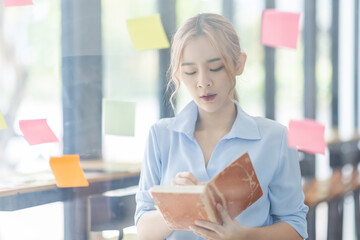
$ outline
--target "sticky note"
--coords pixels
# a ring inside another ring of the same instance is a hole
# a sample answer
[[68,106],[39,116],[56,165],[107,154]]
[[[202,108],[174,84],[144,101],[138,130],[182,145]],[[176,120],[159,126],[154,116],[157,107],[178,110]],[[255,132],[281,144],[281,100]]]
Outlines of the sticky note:
[[134,136],[135,114],[135,108],[136,104],[133,102],[125,102],[117,100],[107,99],[103,99],[103,121],[105,134],[117,135],[124,136]]
[[29,5],[33,5],[33,4],[32,0],[2,0],[2,2],[4,6],[4,7],[21,6]]
[[5,120],[1,112],[0,113],[0,131],[2,129],[6,129],[7,127]]
[[311,119],[307,119],[299,121],[293,120],[289,121],[288,136],[288,143],[289,147],[296,148],[302,151],[314,154],[318,153],[325,154],[326,144],[324,134],[325,130],[325,126]]
[[46,119],[35,119],[31,120],[21,120],[19,121],[19,125],[21,130],[24,135],[24,137],[29,144],[30,145],[42,144],[43,143],[58,142],[59,140],[58,139],[48,125]]
[[296,49],[299,32],[299,24],[300,14],[298,13],[281,12],[273,9],[268,9],[263,12],[262,16],[261,31],[261,43],[267,46],[274,47],[286,47]]
[[169,48],[169,42],[162,24],[159,13],[154,15],[145,17],[129,19],[127,21],[127,27],[134,46],[136,50],[141,51],[139,50],[154,49],[160,49]]
[[72,187],[84,187],[89,186],[89,184],[80,165],[80,160],[79,155],[65,155],[61,157],[50,157],[50,164],[51,170],[55,177],[56,185],[61,188]]

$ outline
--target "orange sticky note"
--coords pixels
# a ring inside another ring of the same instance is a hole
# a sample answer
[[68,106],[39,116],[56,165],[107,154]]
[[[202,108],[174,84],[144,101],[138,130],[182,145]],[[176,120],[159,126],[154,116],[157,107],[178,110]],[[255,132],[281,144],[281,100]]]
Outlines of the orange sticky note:
[[34,145],[44,143],[56,142],[60,141],[58,139],[48,125],[46,119],[35,119],[31,120],[20,120],[19,123],[20,128],[24,135],[24,137],[30,145]]
[[33,4],[32,0],[2,0],[4,7],[21,6],[29,5],[33,5]]
[[289,147],[296,148],[302,151],[314,154],[318,153],[325,154],[326,143],[324,138],[325,126],[311,119],[304,119],[306,120],[298,121],[292,120],[289,122],[288,135],[288,143]]
[[50,157],[50,166],[53,174],[54,174],[57,186],[62,188],[71,187],[84,187],[89,186],[89,184],[80,165],[80,160],[79,155],[65,155],[61,157]]
[[262,16],[261,33],[261,43],[267,46],[274,47],[286,47],[296,49],[299,32],[299,24],[300,14],[298,13],[281,12],[273,9],[268,9],[263,12]]

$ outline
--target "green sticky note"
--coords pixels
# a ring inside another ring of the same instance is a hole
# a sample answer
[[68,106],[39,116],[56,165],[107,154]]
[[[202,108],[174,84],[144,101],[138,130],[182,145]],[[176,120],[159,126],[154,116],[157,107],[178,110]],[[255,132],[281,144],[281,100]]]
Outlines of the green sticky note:
[[125,102],[117,100],[103,99],[103,114],[104,128],[105,134],[117,135],[124,136],[134,136],[135,114],[135,102]]
[[7,127],[5,120],[1,112],[0,113],[0,131],[2,129],[6,129]]
[[134,46],[137,51],[149,49],[160,49],[169,48],[169,42],[162,24],[159,13],[154,15],[145,17],[129,19],[127,21],[127,27]]

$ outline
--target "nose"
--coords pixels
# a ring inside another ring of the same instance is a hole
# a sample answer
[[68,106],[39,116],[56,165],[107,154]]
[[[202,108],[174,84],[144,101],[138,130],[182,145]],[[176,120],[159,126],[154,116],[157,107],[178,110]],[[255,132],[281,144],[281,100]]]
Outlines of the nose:
[[197,87],[201,88],[205,88],[210,87],[213,85],[212,81],[209,75],[206,70],[201,70],[203,71],[199,71],[197,85]]

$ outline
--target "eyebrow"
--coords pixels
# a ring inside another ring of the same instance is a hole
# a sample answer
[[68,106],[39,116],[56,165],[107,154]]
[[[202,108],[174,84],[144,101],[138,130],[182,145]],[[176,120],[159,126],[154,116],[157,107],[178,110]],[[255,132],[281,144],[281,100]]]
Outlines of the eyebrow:
[[[214,58],[207,60],[207,63],[215,62],[216,61],[220,61],[221,59],[217,57],[218,58]],[[191,65],[195,65],[195,63],[189,62],[185,62],[180,65],[182,66]]]

